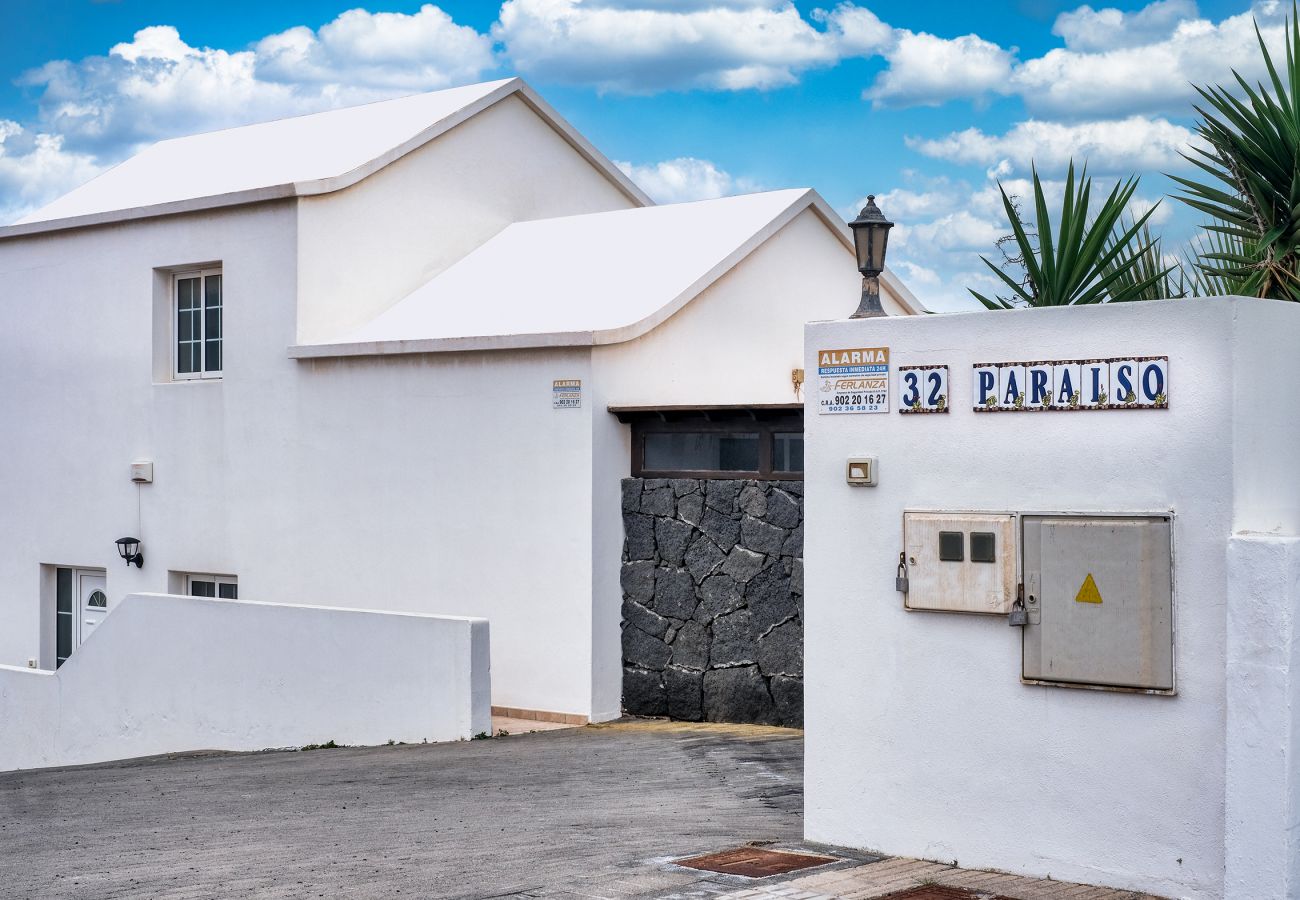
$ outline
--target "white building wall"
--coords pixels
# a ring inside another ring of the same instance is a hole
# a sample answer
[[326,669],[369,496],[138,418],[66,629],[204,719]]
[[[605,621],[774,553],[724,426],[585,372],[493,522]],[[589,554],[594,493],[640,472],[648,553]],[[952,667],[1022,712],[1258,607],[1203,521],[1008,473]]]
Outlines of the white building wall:
[[56,672],[0,667],[0,771],[81,764],[164,753],[209,749],[240,751],[301,746],[333,740],[341,744],[466,740],[491,728],[487,621],[476,619],[418,616],[176,596],[137,594],[125,598],[88,643]]
[[[1259,370],[1266,365],[1288,385],[1297,378],[1290,349],[1300,329],[1300,309],[1240,298],[815,324],[808,327],[806,367],[813,372],[818,349],[889,346],[893,365],[948,364],[953,408],[949,415],[818,415],[812,390],[807,421],[806,619],[807,835],[811,839],[939,860],[1205,899],[1225,897],[1225,796],[1230,751],[1248,738],[1224,732],[1235,660],[1224,621],[1235,590],[1227,575],[1227,538],[1240,525],[1294,533],[1293,473],[1282,472],[1294,413],[1285,399],[1233,409],[1232,399],[1256,395]],[[906,612],[894,586],[904,509],[1049,511],[1174,511],[1177,697],[1162,697],[1029,686],[1019,683],[1020,633],[1001,618]],[[1098,358],[1129,354],[1170,356],[1170,407],[1167,411],[974,414],[970,405],[972,363],[1010,360]],[[856,489],[844,483],[844,459],[855,454],[879,456],[880,486]],[[1289,725],[1269,733],[1280,742]]]
[[516,95],[506,98],[354,186],[338,192],[301,198],[298,258],[300,269],[298,343],[332,339],[356,329],[514,222],[640,206]]

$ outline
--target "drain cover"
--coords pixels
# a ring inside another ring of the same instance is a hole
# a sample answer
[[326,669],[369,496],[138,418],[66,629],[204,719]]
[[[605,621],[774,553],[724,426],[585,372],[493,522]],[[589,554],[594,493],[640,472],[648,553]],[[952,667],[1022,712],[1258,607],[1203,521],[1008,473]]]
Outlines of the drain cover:
[[1010,900],[1003,897],[991,897],[986,893],[966,889],[937,885],[923,885],[918,887],[887,895],[879,900],[976,900],[976,898],[989,898],[989,900]]
[[778,851],[752,847],[742,847],[676,861],[678,865],[699,870],[755,878],[759,878],[783,874],[839,861],[838,858],[785,851]]

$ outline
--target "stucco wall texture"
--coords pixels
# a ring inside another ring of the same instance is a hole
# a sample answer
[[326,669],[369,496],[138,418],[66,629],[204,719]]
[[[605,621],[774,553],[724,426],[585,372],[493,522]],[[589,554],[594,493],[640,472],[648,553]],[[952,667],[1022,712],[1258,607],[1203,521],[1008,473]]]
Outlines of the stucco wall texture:
[[[1219,298],[1116,305],[813,324],[806,329],[807,405],[806,525],[807,837],[904,855],[1190,898],[1296,898],[1300,799],[1295,776],[1297,679],[1295,625],[1300,572],[1292,548],[1300,521],[1300,482],[1291,470],[1300,422],[1289,388],[1300,379],[1300,308],[1270,301]],[[1175,696],[1059,688],[1021,683],[1021,632],[1002,617],[907,611],[894,583],[904,510],[1173,514]],[[1158,355],[1169,357],[1169,409],[982,414],[972,410],[972,366],[977,363]],[[818,415],[815,378],[819,349],[889,347],[894,366],[949,365],[951,408],[947,414]],[[878,456],[879,486],[857,487],[845,483],[846,457]]]

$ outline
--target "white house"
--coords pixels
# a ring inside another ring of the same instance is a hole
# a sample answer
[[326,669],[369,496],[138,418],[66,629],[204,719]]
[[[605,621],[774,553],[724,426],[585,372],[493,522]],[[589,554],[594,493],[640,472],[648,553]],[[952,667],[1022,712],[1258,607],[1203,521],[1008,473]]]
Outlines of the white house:
[[[858,302],[859,281],[845,224],[813,190],[791,190],[659,207],[523,82],[509,79],[158,143],[17,223],[0,229],[0,448],[6,461],[0,476],[0,663],[52,669],[70,655],[128,592],[165,592],[286,603],[484,617],[491,622],[493,704],[602,721],[620,712],[621,480],[633,471],[633,430],[622,419],[721,409],[759,421],[772,410],[798,417],[803,322],[847,315]],[[719,467],[716,434],[664,452],[704,452],[685,469]],[[883,302],[890,313],[918,312],[916,300],[886,273]],[[737,467],[754,479],[772,474],[767,445]],[[142,566],[124,563],[114,540],[139,538]],[[794,456],[777,477],[799,478]]]

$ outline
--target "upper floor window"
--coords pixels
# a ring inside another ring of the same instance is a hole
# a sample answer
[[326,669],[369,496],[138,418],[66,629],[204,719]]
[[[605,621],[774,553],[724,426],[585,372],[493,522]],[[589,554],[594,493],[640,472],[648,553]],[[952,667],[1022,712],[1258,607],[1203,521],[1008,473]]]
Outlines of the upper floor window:
[[174,378],[183,379],[221,378],[223,363],[223,297],[221,268],[214,268],[176,274],[173,278]]

